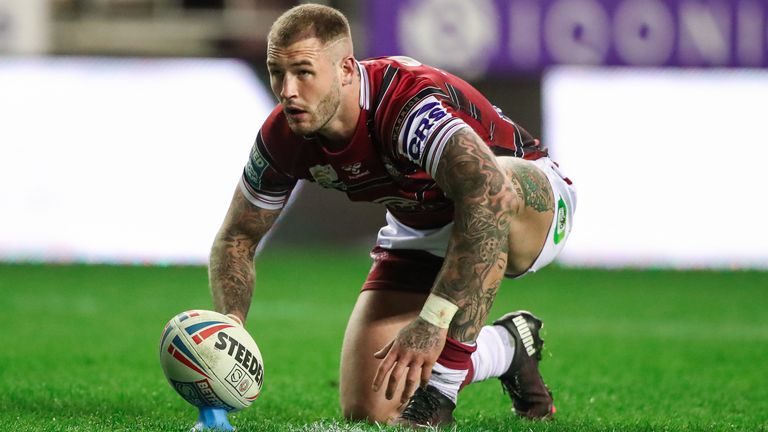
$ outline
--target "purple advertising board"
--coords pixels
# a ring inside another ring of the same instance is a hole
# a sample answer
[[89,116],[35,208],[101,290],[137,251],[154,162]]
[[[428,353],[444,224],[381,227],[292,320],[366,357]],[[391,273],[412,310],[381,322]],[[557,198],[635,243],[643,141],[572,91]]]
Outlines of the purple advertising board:
[[518,72],[538,72],[548,66],[561,64],[678,67],[768,67],[768,0],[378,0],[370,0],[367,5],[368,56],[406,55],[435,66],[472,75]]

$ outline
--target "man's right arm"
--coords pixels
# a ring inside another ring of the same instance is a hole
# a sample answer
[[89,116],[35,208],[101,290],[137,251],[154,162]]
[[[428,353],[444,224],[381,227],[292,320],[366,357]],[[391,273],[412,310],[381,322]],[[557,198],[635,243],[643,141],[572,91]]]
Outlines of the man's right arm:
[[209,281],[215,308],[220,313],[236,315],[243,323],[250,307],[255,277],[254,259],[256,249],[260,241],[272,226],[282,209],[271,210],[258,207],[250,203],[238,186],[235,192],[225,219],[215,238],[211,252],[209,266]]

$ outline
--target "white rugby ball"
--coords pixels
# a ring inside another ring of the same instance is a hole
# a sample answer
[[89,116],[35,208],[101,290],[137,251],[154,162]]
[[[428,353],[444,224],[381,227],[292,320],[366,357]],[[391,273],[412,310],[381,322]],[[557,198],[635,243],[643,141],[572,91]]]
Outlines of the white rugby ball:
[[220,407],[232,412],[246,408],[259,396],[263,382],[264,372],[262,357],[258,347],[253,339],[243,326],[231,318],[217,312],[204,310],[192,310],[178,314],[169,321],[163,330],[160,343],[160,362],[168,382],[186,401],[195,406]]

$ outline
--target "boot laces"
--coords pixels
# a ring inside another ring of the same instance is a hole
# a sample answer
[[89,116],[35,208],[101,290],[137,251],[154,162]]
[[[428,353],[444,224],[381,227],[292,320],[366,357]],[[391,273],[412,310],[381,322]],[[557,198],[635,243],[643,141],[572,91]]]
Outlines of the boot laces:
[[440,401],[436,396],[421,388],[418,388],[410,400],[407,406],[401,415],[401,417],[418,424],[426,425],[432,423],[436,413],[440,406]]

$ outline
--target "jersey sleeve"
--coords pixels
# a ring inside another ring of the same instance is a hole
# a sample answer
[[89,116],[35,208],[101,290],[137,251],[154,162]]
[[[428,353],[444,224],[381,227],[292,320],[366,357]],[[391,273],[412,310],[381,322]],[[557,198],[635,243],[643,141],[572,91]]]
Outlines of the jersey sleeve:
[[275,210],[282,208],[285,204],[291,191],[296,183],[296,179],[282,172],[277,168],[264,137],[267,124],[266,122],[258,134],[243,172],[240,182],[240,188],[246,198],[255,206],[266,209]]
[[400,156],[404,157],[416,164],[434,178],[441,155],[447,142],[456,132],[465,127],[469,127],[455,111],[451,104],[438,89],[427,88],[413,96],[405,105],[407,110],[400,131],[395,131],[396,135],[397,150]]
[[457,111],[449,96],[441,86],[440,82],[430,75],[438,71],[422,65],[406,65],[398,63],[397,67],[389,67],[383,76],[380,91],[384,95],[377,97],[382,103],[375,103],[374,108],[377,121],[381,128],[382,140],[389,148],[389,152],[398,159],[414,164],[434,178],[441,155],[447,142],[458,130],[470,126],[465,122]]

